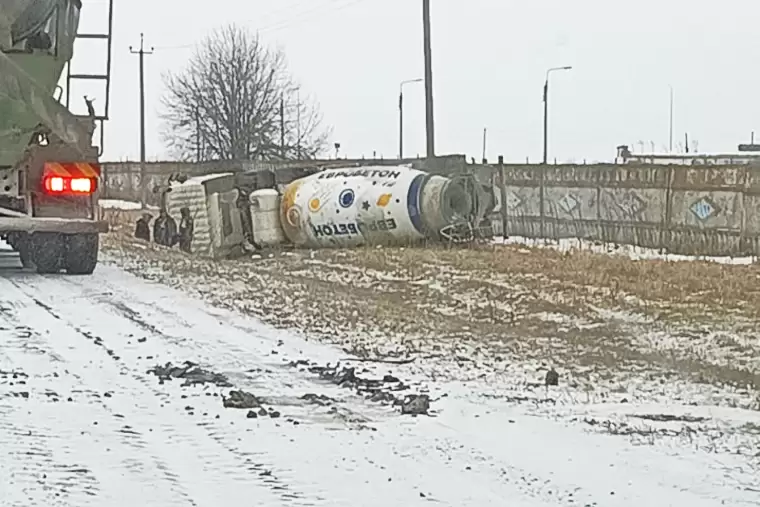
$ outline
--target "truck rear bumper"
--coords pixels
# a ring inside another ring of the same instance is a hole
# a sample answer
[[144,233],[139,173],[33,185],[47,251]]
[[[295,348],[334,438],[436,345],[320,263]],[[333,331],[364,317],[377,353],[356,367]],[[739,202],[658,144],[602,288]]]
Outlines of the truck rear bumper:
[[39,232],[71,234],[107,233],[109,230],[108,222],[85,219],[69,219],[53,218],[31,217],[4,217],[0,216],[0,233],[15,232],[23,232],[32,233]]

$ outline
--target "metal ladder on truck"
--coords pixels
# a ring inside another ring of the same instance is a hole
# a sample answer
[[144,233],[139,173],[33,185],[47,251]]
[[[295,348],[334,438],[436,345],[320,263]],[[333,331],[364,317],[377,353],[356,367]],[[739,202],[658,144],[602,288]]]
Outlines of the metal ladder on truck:
[[[75,39],[75,45],[77,40],[98,40],[106,44],[107,58],[105,72],[96,74],[90,73],[76,73],[72,71],[72,66],[78,53],[74,51],[74,56],[67,66],[66,77],[66,89],[65,106],[71,111],[71,83],[78,80],[87,81],[100,81],[104,83],[105,87],[105,102],[101,112],[96,112],[94,118],[99,128],[99,135],[100,139],[98,147],[99,155],[102,155],[104,146],[104,124],[109,118],[111,77],[112,55],[113,9],[114,0],[108,0],[107,9],[107,25],[105,33],[82,33],[80,28]],[[88,0],[82,0],[83,7],[87,6]],[[91,2],[94,4],[102,5],[102,2]]]

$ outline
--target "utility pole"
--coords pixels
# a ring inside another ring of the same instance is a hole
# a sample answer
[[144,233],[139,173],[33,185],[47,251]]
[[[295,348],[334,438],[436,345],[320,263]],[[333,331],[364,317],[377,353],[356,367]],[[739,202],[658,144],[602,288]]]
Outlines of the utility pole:
[[399,154],[398,156],[399,160],[403,160],[403,142],[404,138],[403,125],[403,84],[400,88],[398,104],[399,112]]
[[147,185],[146,162],[145,120],[145,94],[144,71],[144,56],[153,54],[153,47],[147,52],[144,47],[144,34],[140,33],[140,45],[139,50],[135,51],[131,45],[129,49],[132,54],[137,54],[139,58],[139,82],[140,104],[140,163],[141,185],[141,200],[142,208],[145,209],[147,205]]
[[300,88],[298,88],[297,93],[297,142],[296,140],[297,146],[297,158],[300,162],[301,158],[301,103]]
[[486,154],[487,150],[487,128],[483,129],[482,150],[482,164],[486,164],[487,162]]
[[196,105],[195,112],[196,136],[196,158],[198,163],[202,162],[201,161],[202,155],[201,143],[200,120],[200,114],[199,109]]
[[548,78],[549,74],[547,71],[543,92],[543,101],[544,105],[543,118],[543,152],[542,161],[545,166],[548,162],[548,112],[549,82]]
[[434,116],[433,89],[432,64],[431,37],[430,4],[430,0],[422,0],[423,8],[424,71],[425,89],[426,115],[426,130],[427,158],[435,157],[435,139]]
[[547,70],[545,80],[543,92],[544,111],[543,124],[543,163],[544,165],[548,164],[548,120],[549,98],[549,78],[551,73],[555,71],[564,71],[571,70],[572,66],[566,66],[562,67],[555,67]]
[[285,141],[285,104],[284,95],[281,95],[280,104],[280,127],[281,157],[284,161],[286,156]]

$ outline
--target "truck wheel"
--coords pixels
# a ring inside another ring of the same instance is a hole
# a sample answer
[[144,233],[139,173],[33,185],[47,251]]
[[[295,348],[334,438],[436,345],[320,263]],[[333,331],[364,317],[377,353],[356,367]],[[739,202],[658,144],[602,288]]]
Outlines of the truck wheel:
[[31,242],[28,235],[22,235],[15,239],[13,247],[19,254],[21,263],[23,268],[33,268],[34,264],[31,253]]
[[63,239],[60,234],[54,233],[33,233],[29,240],[29,257],[36,267],[38,273],[43,274],[48,274],[60,272],[61,267],[61,255],[63,251]]
[[19,250],[18,249],[17,247],[18,237],[19,237],[18,233],[7,233],[9,234],[3,236],[3,240],[15,251]]
[[93,273],[96,267],[98,261],[99,239],[99,234],[75,234],[67,236],[67,242],[65,256],[65,268],[68,274],[77,275],[88,275]]

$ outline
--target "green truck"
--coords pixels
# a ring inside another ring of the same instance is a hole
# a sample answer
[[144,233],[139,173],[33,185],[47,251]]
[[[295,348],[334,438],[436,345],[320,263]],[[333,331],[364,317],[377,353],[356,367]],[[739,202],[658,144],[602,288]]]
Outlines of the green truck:
[[[99,158],[102,153],[104,124],[107,120],[110,91],[111,37],[113,18],[113,0],[108,1],[107,19],[103,19],[103,33],[78,33],[79,21],[83,6],[81,0],[3,0],[0,6],[0,237],[19,254],[24,267],[34,268],[40,273],[92,274],[98,261],[99,235],[108,231],[107,223],[99,219],[97,198],[101,176]],[[78,74],[71,71],[75,42],[81,39],[97,40],[106,46],[107,60],[102,74]],[[72,84],[78,80],[101,82],[105,92],[104,106],[100,112],[86,96],[80,104],[87,110],[76,114],[70,104]],[[100,136],[99,146],[92,144],[97,130]]]

